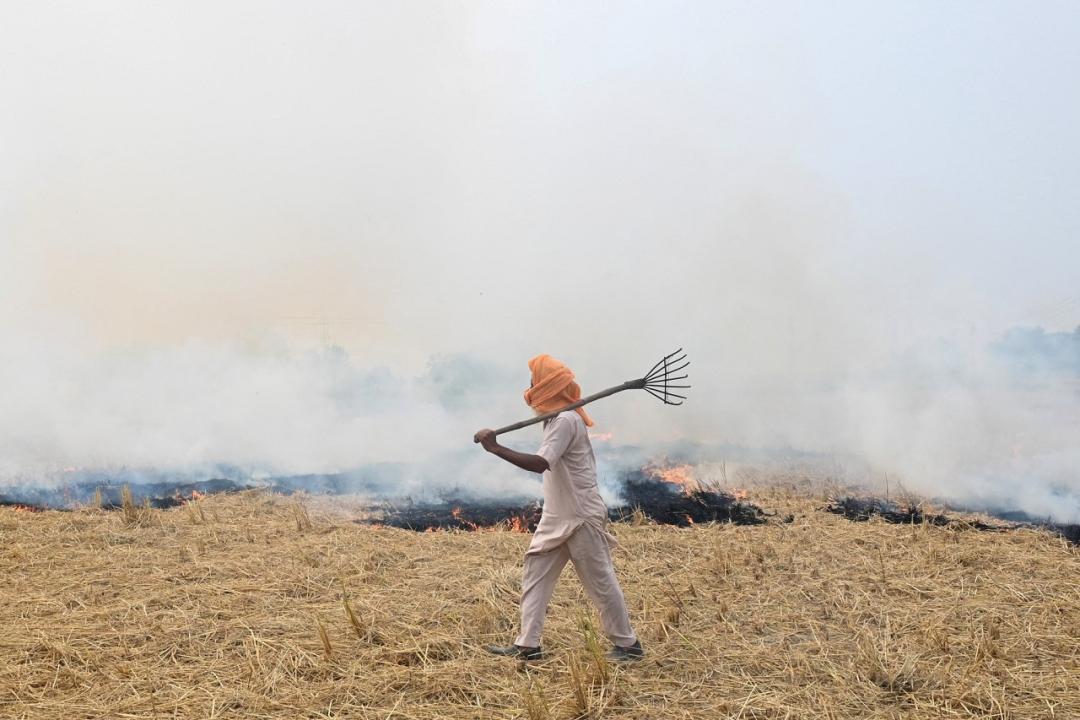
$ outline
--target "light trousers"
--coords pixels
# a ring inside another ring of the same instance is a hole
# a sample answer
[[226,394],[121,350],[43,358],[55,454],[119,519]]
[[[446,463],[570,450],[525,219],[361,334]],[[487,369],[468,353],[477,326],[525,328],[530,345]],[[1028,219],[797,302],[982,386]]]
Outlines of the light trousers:
[[633,645],[637,639],[631,626],[623,594],[615,574],[608,542],[600,531],[588,524],[583,524],[573,532],[565,542],[550,551],[525,555],[521,603],[521,632],[514,643],[523,647],[539,647],[547,609],[559,576],[567,561],[571,561],[584,589],[599,611],[603,631],[614,644],[621,647]]

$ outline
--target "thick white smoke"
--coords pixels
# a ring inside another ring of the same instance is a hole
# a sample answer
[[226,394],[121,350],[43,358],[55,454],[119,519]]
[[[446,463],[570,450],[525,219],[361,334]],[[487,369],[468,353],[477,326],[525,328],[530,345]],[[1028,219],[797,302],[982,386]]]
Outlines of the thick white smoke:
[[[298,351],[285,345],[242,348],[191,341],[180,346],[91,352],[69,342],[48,344],[39,339],[7,344],[0,354],[0,375],[8,379],[0,422],[0,484],[61,484],[68,469],[144,469],[207,477],[219,466],[237,467],[248,477],[333,473],[386,463],[399,468],[381,491],[408,496],[536,494],[536,480],[484,454],[469,441],[473,430],[526,416],[519,394],[526,375],[509,365],[465,355],[436,357],[416,376],[361,363],[336,347]],[[769,451],[786,448],[861,457],[914,491],[976,507],[1020,510],[1066,522],[1080,518],[1076,439],[1080,424],[1072,365],[1030,368],[988,351],[978,371],[942,345],[938,351],[852,376],[798,375],[797,382],[778,373],[769,389],[755,384],[756,372],[732,370],[721,383],[701,369],[687,407],[667,410],[641,392],[595,406],[600,430],[613,433],[616,442],[597,444],[608,481],[619,473],[622,456],[607,449],[628,441],[641,447],[634,459],[664,454],[674,441],[744,445]],[[505,440],[526,450],[538,439],[528,429]],[[1039,347],[1012,347],[1012,352],[1039,361]],[[721,365],[707,355],[698,366]]]
[[[1077,39],[1069,8],[1034,14],[1007,7],[936,7],[932,25],[902,5],[855,3],[814,10],[697,2],[619,8],[583,3],[428,5],[382,3],[321,6],[241,1],[198,7],[103,2],[80,8],[37,2],[0,11],[0,93],[10,111],[0,114],[0,479],[44,481],[69,467],[197,468],[225,462],[261,473],[319,473],[381,462],[414,464],[406,488],[473,486],[501,492],[536,483],[471,447],[474,430],[520,419],[527,357],[546,351],[571,363],[587,393],[641,374],[658,356],[683,344],[694,362],[689,404],[668,410],[646,396],[613,398],[594,408],[600,431],[659,452],[678,441],[855,455],[922,494],[1076,520],[1079,516],[1077,365],[1048,359],[1043,342],[1076,349],[1080,164]],[[1007,335],[1012,328],[1040,326],[1052,332]],[[528,431],[511,442],[528,449],[537,437]]]

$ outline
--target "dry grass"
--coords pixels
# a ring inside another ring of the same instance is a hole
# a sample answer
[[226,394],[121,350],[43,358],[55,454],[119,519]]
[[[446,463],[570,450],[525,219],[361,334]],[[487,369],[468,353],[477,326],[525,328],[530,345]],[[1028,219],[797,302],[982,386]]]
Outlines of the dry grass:
[[259,494],[211,497],[167,512],[126,505],[123,510],[29,513],[0,508],[0,716],[7,718],[522,718],[552,720],[571,718],[1080,718],[1080,550],[1040,532],[985,533],[931,527],[857,523],[813,510],[815,501],[776,489],[754,499],[796,521],[755,527],[701,526],[685,530],[641,524],[618,526],[617,569],[649,657],[633,667],[608,665],[574,573],[566,572],[553,601],[545,642],[550,658],[530,669],[481,652],[482,643],[512,640],[525,536],[508,532],[423,534],[361,526],[296,501]]

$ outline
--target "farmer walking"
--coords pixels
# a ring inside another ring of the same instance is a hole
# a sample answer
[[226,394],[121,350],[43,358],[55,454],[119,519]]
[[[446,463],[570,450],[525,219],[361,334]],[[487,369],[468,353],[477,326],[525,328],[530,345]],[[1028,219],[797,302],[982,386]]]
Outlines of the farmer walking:
[[[608,513],[598,490],[595,459],[586,428],[594,423],[582,407],[562,412],[545,422],[543,441],[536,455],[518,452],[498,444],[494,430],[482,429],[473,437],[485,450],[525,470],[543,474],[544,503],[541,518],[524,559],[521,604],[521,630],[512,646],[488,646],[491,653],[528,660],[542,657],[540,642],[546,611],[559,576],[567,561],[571,561],[584,589],[599,610],[603,630],[614,645],[607,658],[618,661],[642,658],[642,647],[631,626],[624,599],[610,556],[616,539],[607,531]],[[530,360],[531,385],[524,395],[525,401],[538,414],[550,413],[580,400],[581,390],[568,366],[548,355],[540,355]]]

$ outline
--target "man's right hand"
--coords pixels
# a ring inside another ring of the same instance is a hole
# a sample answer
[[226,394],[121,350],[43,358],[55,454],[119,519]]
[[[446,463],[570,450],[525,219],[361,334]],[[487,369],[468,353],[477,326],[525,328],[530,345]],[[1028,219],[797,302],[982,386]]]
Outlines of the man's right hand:
[[489,429],[483,429],[474,434],[474,442],[481,444],[486,451],[491,452],[497,447],[496,436],[493,430]]
[[498,444],[496,440],[496,433],[490,429],[483,429],[474,434],[474,442],[481,444],[485,450],[525,470],[541,474],[549,469],[548,461],[541,456],[522,453]]

